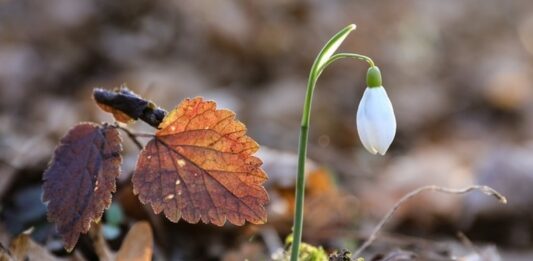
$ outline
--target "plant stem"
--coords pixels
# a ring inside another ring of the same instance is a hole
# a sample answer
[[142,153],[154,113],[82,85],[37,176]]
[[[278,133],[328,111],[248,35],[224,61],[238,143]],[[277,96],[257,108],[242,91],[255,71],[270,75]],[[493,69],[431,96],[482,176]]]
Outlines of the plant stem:
[[[338,59],[343,57],[334,58],[334,53],[351,31],[355,30],[356,26],[352,24],[344,28],[332,37],[324,46],[317,56],[311,68],[308,80],[306,93],[301,122],[298,155],[298,170],[296,183],[295,202],[295,208],[293,228],[293,240],[291,248],[291,261],[297,261],[298,259],[302,236],[303,224],[304,203],[305,185],[305,164],[307,153],[308,137],[312,100],[314,91],[318,78],[327,65],[331,64],[331,58]],[[352,54],[348,54],[344,56],[352,56]]]
[[293,236],[293,240],[291,254],[291,261],[295,261],[298,259],[301,240],[302,236],[304,203],[305,185],[305,162],[307,155],[307,150],[309,126],[310,112],[313,94],[316,83],[316,78],[310,75],[307,86],[306,96],[304,106],[302,120],[300,128],[300,134],[298,154],[298,169],[296,185],[295,210],[294,219]]
[[144,137],[151,138],[155,136],[153,134],[145,133],[140,133],[132,132],[129,128],[121,126],[117,121],[113,126],[125,132],[127,135],[138,148],[140,150],[144,149],[143,148],[143,146],[137,138],[138,137]]

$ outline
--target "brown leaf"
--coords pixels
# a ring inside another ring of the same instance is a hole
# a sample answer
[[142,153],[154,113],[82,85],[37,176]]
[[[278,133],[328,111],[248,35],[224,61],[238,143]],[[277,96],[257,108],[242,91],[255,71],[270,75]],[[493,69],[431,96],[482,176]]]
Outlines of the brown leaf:
[[[58,260],[50,252],[43,247],[34,242],[31,238],[30,235],[32,229],[31,229],[24,232],[13,239],[10,244],[10,251],[12,260],[36,260],[49,261]],[[9,258],[5,257],[7,260],[11,260]]]
[[153,235],[152,230],[148,222],[136,222],[131,228],[123,242],[121,247],[117,254],[116,259],[118,261],[148,261],[152,260],[153,248]]
[[[97,105],[104,111],[112,114],[116,121],[122,122],[127,124],[131,123],[139,118],[146,106],[148,106],[148,101],[143,100],[140,96],[131,91],[123,84],[120,88],[116,88],[112,92],[104,89],[98,88],[93,89],[93,97]],[[129,116],[127,112],[132,113]]]
[[262,161],[251,155],[256,152],[259,146],[254,140],[245,135],[246,129],[245,125],[235,119],[235,114],[227,110],[216,110],[216,103],[198,98],[186,99],[163,120],[155,138],[148,143],[141,153],[132,180],[134,187],[134,192],[144,204],[150,204],[156,214],[164,211],[167,218],[176,223],[181,218],[191,223],[196,223],[200,220],[220,226],[228,219],[232,224],[242,225],[246,221],[257,224],[266,222],[266,212],[264,205],[268,200],[268,195],[262,184],[268,178],[261,168]]
[[101,223],[97,223],[92,225],[90,229],[88,234],[92,241],[94,250],[100,261],[110,261],[115,259],[113,253],[107,244],[103,234],[103,226]]
[[111,91],[99,88],[95,88],[93,91],[93,98],[102,110],[112,113],[115,119],[120,122],[129,123],[134,120],[141,119],[152,126],[157,127],[161,122],[167,113],[167,112],[157,106],[157,105],[150,101],[142,98],[138,95],[131,91],[123,84],[121,87]]
[[116,191],[115,181],[120,171],[121,158],[120,153],[122,149],[121,142],[118,132],[115,128],[107,126],[101,126],[91,123],[81,123],[70,130],[57,147],[50,165],[43,175],[43,201],[48,204],[48,219],[56,224],[57,231],[64,237],[65,247],[68,251],[72,250],[76,243],[80,234],[89,231],[91,221],[99,221],[104,211],[111,203],[111,193]]
[[116,121],[121,122],[128,124],[133,122],[135,120],[129,116],[125,113],[112,107],[102,103],[96,102],[99,107],[104,111],[112,114]]

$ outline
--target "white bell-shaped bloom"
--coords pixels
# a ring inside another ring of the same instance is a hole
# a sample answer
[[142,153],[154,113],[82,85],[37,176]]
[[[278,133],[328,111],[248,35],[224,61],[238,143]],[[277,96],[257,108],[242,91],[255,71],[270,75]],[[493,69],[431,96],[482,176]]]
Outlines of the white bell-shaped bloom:
[[396,121],[393,108],[385,89],[381,86],[375,87],[367,87],[361,100],[358,108],[357,117],[357,127],[359,136],[361,141],[364,146],[370,153],[384,155],[394,139],[396,131]]

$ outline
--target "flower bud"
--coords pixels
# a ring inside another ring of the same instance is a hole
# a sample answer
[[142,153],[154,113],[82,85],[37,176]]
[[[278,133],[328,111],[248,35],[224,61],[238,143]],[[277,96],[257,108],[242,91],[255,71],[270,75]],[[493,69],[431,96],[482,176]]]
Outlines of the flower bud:
[[370,153],[384,155],[393,141],[396,131],[396,121],[393,108],[390,100],[383,86],[376,86],[377,83],[381,84],[381,76],[377,67],[371,67],[367,76],[367,82],[368,86],[365,91],[359,105],[357,115],[357,127],[359,136],[361,141],[364,146]]
[[373,66],[368,69],[366,79],[367,86],[371,88],[376,87],[382,87],[382,79],[380,71],[378,67],[377,66]]

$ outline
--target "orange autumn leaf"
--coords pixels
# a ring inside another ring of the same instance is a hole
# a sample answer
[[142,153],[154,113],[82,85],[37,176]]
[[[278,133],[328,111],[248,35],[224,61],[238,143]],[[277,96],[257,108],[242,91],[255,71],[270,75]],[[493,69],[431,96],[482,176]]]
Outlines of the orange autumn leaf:
[[241,225],[248,221],[255,224],[266,223],[266,211],[264,206],[268,201],[268,194],[262,185],[268,177],[261,168],[262,161],[252,155],[260,148],[255,141],[246,135],[246,126],[234,118],[235,114],[228,110],[217,110],[215,102],[205,101],[198,97],[193,99],[186,99],[170,112],[160,125],[155,136],[142,151],[132,178],[134,193],[138,195],[142,203],[151,205],[155,213],[164,212],[165,216],[175,223],[181,218],[190,223],[204,222],[222,226],[227,219],[230,223]]
[[92,221],[99,220],[104,211],[111,203],[111,193],[116,191],[116,179],[120,171],[121,158],[120,153],[122,149],[120,137],[116,128],[89,123],[81,123],[74,127],[61,140],[60,144],[56,149],[50,165],[43,175],[43,201],[47,204],[49,220],[56,223],[56,228],[63,238],[66,250],[72,250],[78,240],[80,233],[88,233]]

